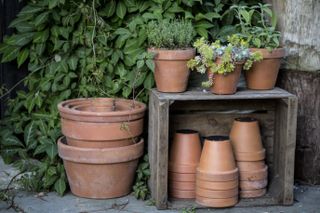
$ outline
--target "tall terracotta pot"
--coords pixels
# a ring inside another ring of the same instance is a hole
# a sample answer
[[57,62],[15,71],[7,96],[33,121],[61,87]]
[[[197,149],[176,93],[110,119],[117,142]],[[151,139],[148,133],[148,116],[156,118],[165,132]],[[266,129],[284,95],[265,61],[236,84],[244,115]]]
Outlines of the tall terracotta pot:
[[163,92],[184,92],[187,88],[189,73],[190,72],[187,66],[187,61],[191,59],[195,56],[195,49],[191,48],[187,49],[172,50],[162,49],[148,49],[148,51],[156,54],[154,58],[155,66],[155,71],[154,75],[157,88],[158,91]]
[[[210,80],[210,78],[212,78],[213,84],[211,88],[211,92],[215,94],[222,95],[228,95],[236,93],[237,89],[237,84],[238,84],[241,73],[242,68],[243,66],[243,62],[236,62],[234,71],[229,73],[223,74],[208,74]],[[216,62],[217,64],[221,63],[221,59],[219,57]]]
[[143,140],[135,144],[122,147],[104,148],[91,148],[69,146],[64,138],[60,138],[58,142],[58,149],[59,155],[63,160],[72,193],[81,197],[102,199],[105,198],[113,198],[123,196],[129,193],[131,190],[139,157],[143,155],[143,147],[144,143]]
[[249,70],[245,72],[245,76],[247,84],[248,89],[264,90],[273,89],[275,85],[277,78],[281,62],[281,59],[284,57],[285,53],[285,49],[283,48],[279,48],[275,49],[271,52],[270,52],[266,49],[262,49],[252,48],[251,51],[255,52],[259,52],[263,55],[263,60],[259,62],[254,62],[253,65],[250,70]]
[[58,104],[58,108],[60,113],[62,133],[66,136],[69,145],[81,147],[104,148],[126,146],[137,142],[138,138],[143,133],[143,120],[146,107],[143,103],[136,101],[124,99],[100,98],[81,98],[64,101]]
[[234,120],[232,128],[231,127],[230,137],[234,151],[237,161],[259,161],[265,159],[265,150],[263,147],[260,134],[259,125],[257,119],[248,117],[241,117]]

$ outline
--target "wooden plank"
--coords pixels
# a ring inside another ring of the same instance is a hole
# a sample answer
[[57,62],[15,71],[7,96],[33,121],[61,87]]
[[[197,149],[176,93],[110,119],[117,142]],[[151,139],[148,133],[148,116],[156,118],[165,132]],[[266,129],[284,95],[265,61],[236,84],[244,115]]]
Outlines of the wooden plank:
[[167,189],[168,183],[168,179],[167,175],[168,171],[168,154],[169,132],[169,111],[170,101],[159,101],[156,107],[157,107],[158,118],[157,121],[158,122],[156,132],[157,130],[157,136],[156,140],[157,146],[156,148],[157,150],[156,173],[156,186],[155,195],[156,205],[158,209],[167,209],[167,199],[168,193]]
[[275,88],[272,90],[248,90],[243,88],[239,90],[236,94],[230,95],[215,95],[210,92],[205,92],[200,88],[196,88],[189,91],[187,91],[183,93],[161,93],[154,89],[151,91],[161,100],[228,100],[251,99],[278,99],[285,98],[293,96],[293,95],[280,88]]

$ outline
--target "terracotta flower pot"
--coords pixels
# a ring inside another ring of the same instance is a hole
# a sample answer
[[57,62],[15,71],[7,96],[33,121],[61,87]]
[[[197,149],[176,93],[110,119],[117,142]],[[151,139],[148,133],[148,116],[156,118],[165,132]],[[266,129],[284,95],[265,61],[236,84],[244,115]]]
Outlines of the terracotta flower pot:
[[221,175],[228,174],[233,174],[233,173],[237,174],[237,169],[233,154],[232,147],[228,136],[210,136],[205,139],[204,145],[199,164],[197,171],[201,174]]
[[241,190],[240,193],[240,197],[243,198],[253,198],[260,197],[266,194],[266,188],[262,189],[254,190],[246,190],[248,191]]
[[233,189],[238,187],[239,183],[238,179],[233,180],[229,181],[205,181],[198,178],[196,181],[196,187],[203,188],[201,189],[216,190],[228,190]]
[[265,159],[265,151],[262,145],[259,127],[258,122],[255,118],[245,117],[236,118],[233,123],[232,130],[231,128],[230,136],[232,144],[237,161],[257,161]]
[[191,130],[178,130],[175,134],[172,143],[170,151],[169,162],[169,171],[181,173],[196,173],[196,168],[199,162],[200,157],[201,153],[201,146],[199,134],[197,131]]
[[169,183],[169,188],[174,189],[183,190],[187,190],[191,191],[192,189],[194,192],[195,188],[195,181],[174,181],[170,180]]
[[[213,82],[213,84],[211,88],[211,92],[215,94],[222,95],[228,95],[236,93],[237,87],[238,82],[240,77],[242,68],[243,66],[243,62],[239,62],[235,64],[235,68],[234,71],[226,74],[209,74],[209,78],[212,78]],[[217,64],[221,63],[221,59],[219,57],[216,62]]]
[[230,181],[238,179],[239,175],[238,168],[236,168],[232,170],[224,172],[212,173],[206,173],[199,170],[199,168],[197,168],[196,179],[198,179],[206,181],[213,181],[217,182],[224,181]]
[[245,73],[246,83],[247,81],[247,86],[249,89],[264,90],[273,89],[275,85],[281,62],[281,59],[285,56],[285,52],[284,48],[281,48],[275,49],[271,52],[270,52],[266,49],[260,49],[252,48],[251,51],[255,52],[257,51],[261,53],[263,57],[263,60],[259,62],[254,62],[253,65],[250,70],[246,71]]
[[64,101],[57,105],[61,116],[61,123],[62,133],[66,136],[69,145],[81,147],[104,148],[126,146],[137,142],[137,138],[143,133],[143,119],[146,108],[145,104],[135,101],[124,99],[100,98],[89,98],[87,99],[75,99]]
[[253,171],[260,170],[264,168],[265,168],[265,162],[263,161],[248,162],[244,161],[237,161],[237,165],[240,172],[243,171]]
[[196,187],[196,195],[198,195],[202,197],[213,198],[211,199],[220,198],[218,199],[225,198],[229,198],[237,196],[239,192],[238,185],[237,187],[232,189],[226,190],[211,190],[205,189],[198,187]]
[[147,51],[156,53],[154,58],[155,66],[155,70],[154,74],[157,90],[161,92],[184,92],[187,87],[189,74],[190,72],[187,66],[187,61],[191,59],[195,56],[195,49],[191,48],[189,49],[172,50],[162,49],[149,49]]
[[246,181],[242,181],[238,182],[240,183],[240,189],[246,191],[250,190],[254,190],[266,188],[266,187],[268,183],[268,182],[267,178],[260,180]]
[[72,193],[81,197],[102,199],[105,198],[113,198],[123,196],[129,193],[131,189],[135,175],[136,168],[138,163],[138,159],[143,153],[144,142],[142,140],[138,143],[129,146],[109,148],[86,148],[67,145],[65,138],[60,138],[58,141],[58,149],[59,155],[63,160]]
[[219,208],[230,207],[236,205],[238,202],[238,196],[237,196],[230,198],[219,199],[215,199],[204,197],[197,195],[196,196],[196,202],[201,205],[203,206]]
[[181,199],[194,199],[196,196],[194,189],[193,191],[185,190],[169,189],[169,197]]
[[196,174],[192,173],[190,174],[186,173],[182,173],[172,172],[169,171],[168,173],[168,177],[169,181],[191,181],[195,182],[196,180]]
[[240,180],[249,181],[255,180],[259,180],[266,179],[268,175],[268,168],[265,164],[265,167],[263,169],[250,171],[242,171],[238,172],[240,173],[239,177],[240,175]]

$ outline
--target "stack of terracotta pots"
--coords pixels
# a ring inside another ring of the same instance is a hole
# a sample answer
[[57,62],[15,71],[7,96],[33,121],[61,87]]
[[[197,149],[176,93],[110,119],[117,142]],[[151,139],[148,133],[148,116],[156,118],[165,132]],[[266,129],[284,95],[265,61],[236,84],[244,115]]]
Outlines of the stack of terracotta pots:
[[265,150],[262,145],[258,122],[256,119],[248,117],[241,118],[237,118],[234,120],[230,135],[238,168],[240,173],[240,198],[251,198],[263,196],[266,192],[266,189],[268,181],[268,168],[264,161],[265,157]]
[[197,169],[196,184],[196,202],[202,205],[212,207],[227,207],[234,206],[238,201],[238,190],[239,186],[238,181],[238,169],[236,166],[231,144],[228,136],[211,136],[206,138],[200,160],[199,165]]
[[175,134],[172,142],[169,160],[169,171],[168,175],[169,179],[169,196],[173,198],[191,199],[195,198],[195,187],[196,173],[196,169],[198,165],[201,153],[201,146],[199,134],[197,131],[191,130],[178,130]]
[[58,140],[58,147],[59,155],[63,160],[72,193],[80,197],[95,198],[110,198],[123,196],[130,193],[139,157],[143,155],[143,139],[139,139],[143,131],[143,122],[146,106],[142,103],[136,101],[123,99],[99,98],[89,98],[87,99],[74,99],[65,101],[59,104],[58,107],[61,117],[61,123],[62,133],[66,136]]

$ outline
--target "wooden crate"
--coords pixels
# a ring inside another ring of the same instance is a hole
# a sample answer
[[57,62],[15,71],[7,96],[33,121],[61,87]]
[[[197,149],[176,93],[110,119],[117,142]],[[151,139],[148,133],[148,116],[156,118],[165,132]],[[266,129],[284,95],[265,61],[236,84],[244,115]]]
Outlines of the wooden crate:
[[241,199],[237,206],[292,205],[293,199],[294,163],[296,131],[297,107],[297,97],[280,88],[266,91],[241,90],[233,95],[214,95],[210,93],[201,91],[201,89],[193,89],[184,93],[161,93],[154,89],[150,91],[149,112],[149,130],[148,149],[151,171],[151,175],[149,183],[152,197],[155,201],[158,209],[175,208],[184,208],[192,206],[199,208],[202,207],[191,201],[175,200],[168,200],[168,156],[171,138],[176,129],[187,128],[198,130],[202,136],[206,136],[214,134],[229,134],[233,119],[240,116],[252,116],[258,119],[260,124],[263,143],[267,151],[266,162],[269,167],[269,177],[268,192],[264,197],[252,199]]

